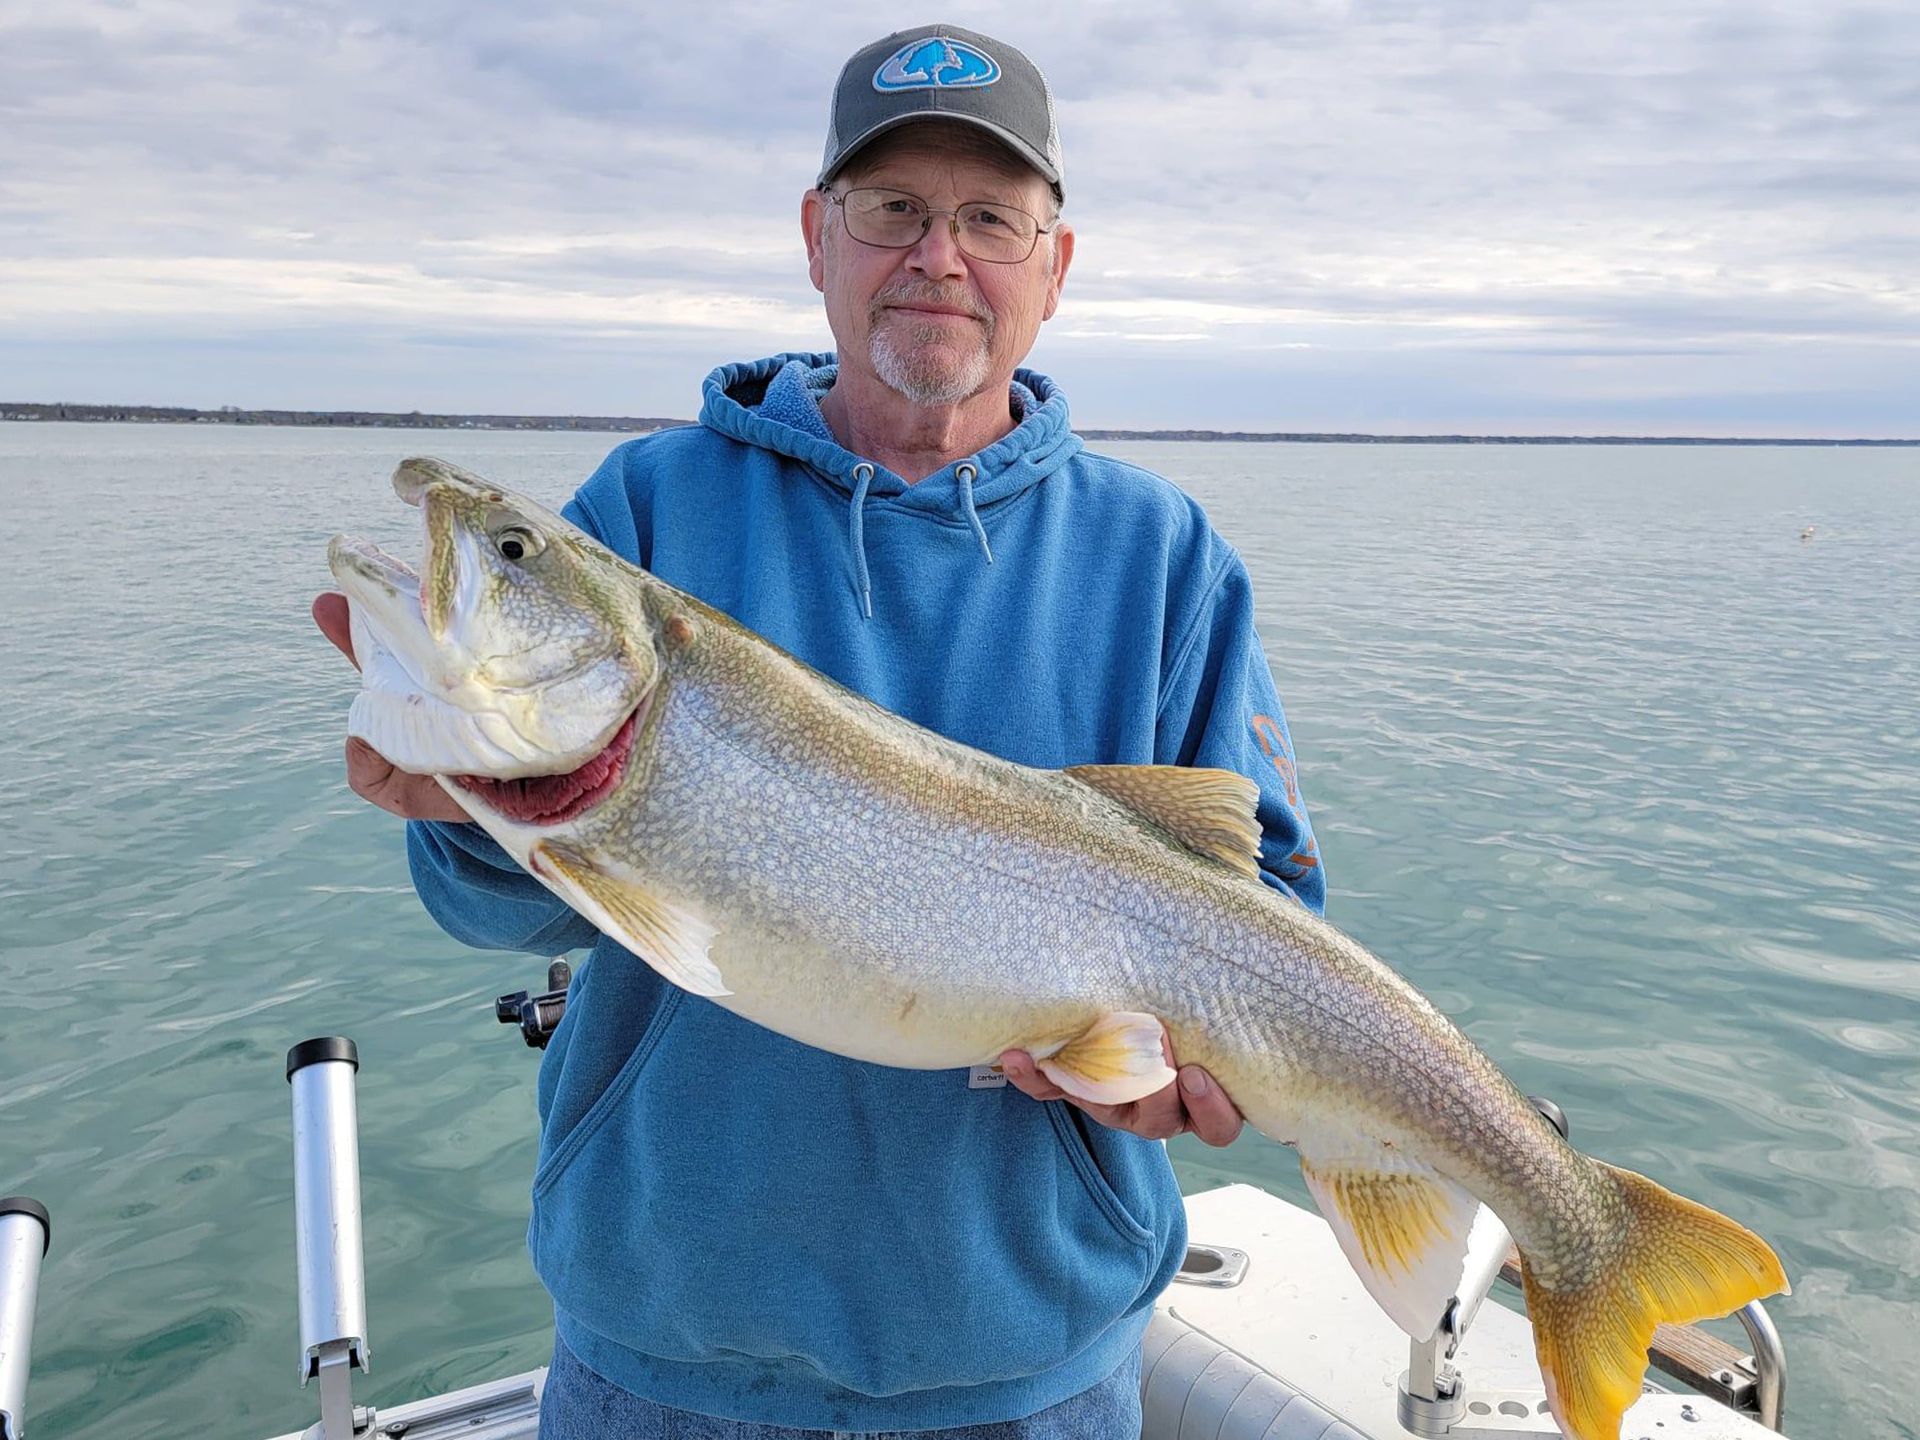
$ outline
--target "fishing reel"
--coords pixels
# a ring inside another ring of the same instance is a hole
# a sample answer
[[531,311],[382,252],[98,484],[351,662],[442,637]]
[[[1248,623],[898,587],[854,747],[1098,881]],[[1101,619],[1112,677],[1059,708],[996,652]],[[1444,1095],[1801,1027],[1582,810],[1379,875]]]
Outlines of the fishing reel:
[[547,973],[547,992],[535,996],[524,990],[501,996],[495,1002],[496,1019],[499,1023],[518,1026],[527,1047],[544,1049],[565,1012],[571,969],[566,959],[554,959],[549,965]]

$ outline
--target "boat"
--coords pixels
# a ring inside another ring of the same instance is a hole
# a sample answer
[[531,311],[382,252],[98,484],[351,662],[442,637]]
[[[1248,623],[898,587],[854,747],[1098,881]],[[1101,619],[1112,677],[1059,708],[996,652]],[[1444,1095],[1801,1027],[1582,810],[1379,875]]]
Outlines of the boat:
[[[1191,1242],[1182,1268],[1157,1304],[1142,1346],[1142,1440],[1485,1440],[1555,1436],[1524,1315],[1490,1299],[1498,1287],[1518,1285],[1517,1263],[1505,1227],[1483,1207],[1475,1223],[1459,1294],[1432,1340],[1412,1343],[1370,1298],[1320,1215],[1250,1185],[1233,1184],[1186,1197]],[[293,1094],[295,1252],[299,1279],[299,1383],[315,1388],[319,1420],[284,1440],[536,1440],[544,1367],[375,1411],[352,1403],[353,1376],[372,1364],[362,1255],[356,1103],[357,1049],[346,1036],[303,1040],[287,1053],[286,1072]],[[1761,1440],[1782,1433],[1786,1364],[1779,1336],[1757,1301],[1738,1314],[1752,1348],[1746,1353],[1696,1327],[1662,1327],[1649,1357],[1656,1373],[1625,1417],[1622,1440]],[[39,1265],[52,1240],[46,1208],[25,1197],[0,1198],[0,1440],[24,1440],[27,1369]],[[567,963],[556,961],[543,994],[519,992],[496,1001],[496,1018],[518,1027],[529,1045],[542,1047],[566,1007]]]

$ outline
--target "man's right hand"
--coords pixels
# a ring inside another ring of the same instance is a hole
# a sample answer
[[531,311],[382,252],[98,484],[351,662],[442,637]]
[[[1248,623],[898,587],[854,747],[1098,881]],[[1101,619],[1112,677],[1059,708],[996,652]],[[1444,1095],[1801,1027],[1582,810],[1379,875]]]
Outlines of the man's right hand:
[[[363,741],[350,737],[346,743],[345,754],[348,785],[355,793],[384,810],[407,819],[464,822],[471,818],[432,777],[402,771]],[[345,596],[334,591],[317,596],[311,607],[314,621],[324,635],[358,668],[352,649],[349,611]]]

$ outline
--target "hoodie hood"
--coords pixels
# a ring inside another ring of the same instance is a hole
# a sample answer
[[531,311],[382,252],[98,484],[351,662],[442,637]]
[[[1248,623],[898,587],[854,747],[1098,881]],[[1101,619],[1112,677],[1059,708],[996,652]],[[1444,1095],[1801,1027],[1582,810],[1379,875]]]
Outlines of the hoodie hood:
[[985,563],[993,562],[983,517],[1068,464],[1082,447],[1071,430],[1065,397],[1048,377],[1026,368],[1015,372],[1012,394],[1024,411],[1012,432],[973,455],[964,456],[913,484],[835,443],[823,423],[816,428],[817,401],[838,369],[834,354],[794,352],[715,368],[706,379],[699,424],[727,436],[805,463],[849,497],[849,561],[865,615],[873,614],[865,548],[864,513],[869,500],[884,500],[901,512],[964,522],[975,532]]
[[[1082,448],[1069,423],[1067,400],[1053,381],[1038,372],[1023,368],[1015,372],[1014,382],[1034,397],[1014,431],[973,455],[965,457],[911,485],[892,472],[875,464],[869,492],[876,497],[901,497],[915,506],[951,516],[954,493],[954,471],[969,462],[975,467],[974,500],[983,509],[1013,497],[1067,464]],[[856,483],[852,471],[868,461],[836,444],[765,413],[760,408],[777,376],[791,365],[801,367],[794,377],[811,383],[815,372],[838,367],[833,353],[790,352],[760,360],[719,366],[705,378],[699,424],[727,436],[805,462],[850,495]]]

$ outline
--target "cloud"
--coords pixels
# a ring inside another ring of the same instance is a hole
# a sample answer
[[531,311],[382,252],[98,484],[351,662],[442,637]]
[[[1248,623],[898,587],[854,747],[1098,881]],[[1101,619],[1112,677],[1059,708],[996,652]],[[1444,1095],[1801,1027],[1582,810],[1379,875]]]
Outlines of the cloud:
[[[1920,231],[1909,178],[1920,171],[1920,27],[1908,4],[1561,3],[1398,0],[1172,7],[1128,1],[1080,8],[983,5],[969,23],[1016,40],[1046,68],[1059,101],[1078,254],[1064,309],[1038,353],[1058,357],[1080,409],[1116,424],[1145,401],[1135,349],[1181,371],[1182,424],[1247,423],[1208,375],[1321,373],[1398,387],[1391,404],[1408,415],[1451,404],[1523,416],[1584,393],[1627,426],[1687,402],[1724,416],[1732,393],[1770,423],[1920,429],[1909,403],[1864,413],[1795,379],[1862,354],[1903,378],[1920,366]],[[73,398],[225,403],[243,380],[259,403],[328,405],[362,383],[341,354],[386,377],[398,335],[466,337],[436,348],[436,405],[524,410],[509,369],[477,367],[464,400],[457,357],[503,335],[588,388],[558,409],[687,412],[699,369],[742,353],[827,343],[797,242],[797,199],[818,164],[828,88],[847,53],[900,24],[891,4],[809,8],[713,2],[696,25],[613,0],[563,0],[551,6],[253,0],[72,0],[51,23],[0,3],[0,333],[0,398],[40,399],[56,374]],[[1661,356],[1659,406],[1600,383],[1594,365]],[[599,347],[646,339],[631,374],[663,374],[656,356],[684,357],[691,374],[642,396]],[[1463,400],[1458,356],[1526,356]],[[185,360],[157,372],[148,359],[171,333]],[[1312,385],[1322,405],[1381,405]],[[328,345],[272,341],[321,328]],[[573,343],[597,357],[592,367],[563,361]]]

